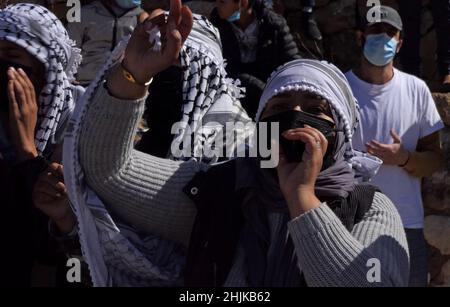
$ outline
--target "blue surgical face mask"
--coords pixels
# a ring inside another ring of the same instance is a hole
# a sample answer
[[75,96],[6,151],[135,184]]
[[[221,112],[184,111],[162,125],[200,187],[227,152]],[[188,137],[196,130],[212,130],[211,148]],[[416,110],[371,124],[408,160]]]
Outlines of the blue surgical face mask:
[[117,5],[124,9],[129,9],[134,8],[141,5],[141,0],[116,0]]
[[364,55],[367,60],[371,63],[376,66],[384,66],[392,62],[396,54],[397,50],[398,41],[393,37],[391,37],[385,33],[375,34],[367,35],[366,40],[364,47]]
[[239,9],[235,11],[232,15],[227,18],[228,21],[230,22],[234,22],[240,19],[241,15],[241,13]]

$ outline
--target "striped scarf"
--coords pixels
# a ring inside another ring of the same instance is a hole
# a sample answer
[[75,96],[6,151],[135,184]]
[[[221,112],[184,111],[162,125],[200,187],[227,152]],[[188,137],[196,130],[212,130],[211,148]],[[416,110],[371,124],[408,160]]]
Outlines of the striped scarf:
[[[223,123],[239,121],[246,123],[251,121],[237,100],[242,97],[244,90],[239,87],[240,82],[226,77],[225,62],[222,56],[220,36],[219,31],[204,16],[194,15],[194,24],[193,29],[181,52],[181,64],[183,71],[183,96],[182,117],[179,123],[181,128],[174,137],[173,146],[182,143],[192,145],[187,152],[189,156],[175,157],[171,154],[170,158],[176,160],[186,160],[192,156],[205,163],[216,163],[219,157],[215,156],[209,157],[205,156],[205,149],[208,148],[222,136],[219,132],[222,128]],[[215,121],[206,122],[205,118],[211,118]]]
[[38,99],[38,119],[36,129],[35,142],[38,153],[42,154],[49,144],[58,144],[62,139],[64,129],[74,108],[74,87],[71,82],[81,60],[80,50],[74,47],[75,43],[70,39],[64,27],[54,14],[42,6],[26,3],[19,3],[0,10],[0,40],[5,40],[14,43],[23,48],[45,65],[46,75],[46,81]]

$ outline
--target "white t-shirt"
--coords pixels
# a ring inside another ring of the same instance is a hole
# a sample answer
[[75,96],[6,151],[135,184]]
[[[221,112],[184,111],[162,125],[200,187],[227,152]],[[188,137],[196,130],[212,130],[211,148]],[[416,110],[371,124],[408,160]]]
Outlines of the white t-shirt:
[[[360,105],[360,124],[353,138],[354,148],[361,151],[367,151],[365,144],[373,140],[388,144],[394,143],[390,134],[391,127],[401,136],[404,147],[409,151],[415,151],[419,139],[429,135],[443,128],[443,123],[438,113],[432,96],[425,82],[413,76],[394,69],[394,77],[388,83],[381,85],[370,84],[360,79],[351,70],[345,74]],[[421,180],[411,176],[400,167],[389,165],[383,165],[371,183],[377,186],[393,201],[399,212],[405,228],[423,228],[423,205],[421,195]]]

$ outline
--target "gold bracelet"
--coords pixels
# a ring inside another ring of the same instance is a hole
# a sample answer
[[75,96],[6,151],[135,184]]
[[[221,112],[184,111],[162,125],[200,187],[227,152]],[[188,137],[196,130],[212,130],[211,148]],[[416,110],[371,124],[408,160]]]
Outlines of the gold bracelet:
[[153,79],[152,77],[148,82],[144,83],[141,83],[136,80],[132,73],[127,70],[124,65],[122,60],[122,62],[120,64],[122,70],[122,74],[124,78],[128,80],[130,82],[139,85],[147,87],[152,83]]

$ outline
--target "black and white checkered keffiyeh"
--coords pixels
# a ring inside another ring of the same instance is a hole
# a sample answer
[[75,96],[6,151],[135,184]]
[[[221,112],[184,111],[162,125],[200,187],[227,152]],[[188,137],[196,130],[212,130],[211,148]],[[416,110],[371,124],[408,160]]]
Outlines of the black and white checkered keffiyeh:
[[[204,16],[194,15],[194,24],[193,29],[181,52],[181,65],[183,69],[183,99],[182,116],[180,121],[181,129],[175,136],[173,141],[175,144],[191,138],[192,148],[189,152],[196,158],[206,163],[217,162],[217,157],[208,158],[204,154],[204,150],[220,137],[217,132],[222,128],[206,122],[212,119],[220,124],[239,121],[246,122],[250,121],[243,109],[239,112],[240,105],[238,101],[243,95],[243,89],[239,87],[239,80],[228,79],[225,69],[225,62],[222,56],[220,35],[218,30]],[[172,155],[171,159],[178,159]],[[180,159],[189,158],[184,156]]]
[[[89,187],[85,180],[78,153],[81,126],[96,90],[103,82],[107,71],[122,60],[124,51],[129,40],[129,36],[121,41],[78,103],[69,124],[64,142],[64,175],[71,203],[78,220],[78,232],[84,259],[87,263],[94,286],[181,286],[186,252],[183,247],[156,236],[140,236],[137,230],[121,223],[112,217],[100,198]],[[226,77],[218,30],[203,17],[194,14],[194,27],[181,51],[181,63],[183,71],[183,105],[180,111],[180,128],[173,141],[181,141],[194,135],[195,142],[191,144],[195,158],[211,164],[216,161],[217,157],[205,159],[203,149],[216,139],[222,137],[216,130],[222,129],[226,122],[251,121],[240,105],[239,100],[242,91],[234,81]],[[169,157],[184,160],[190,157]]]
[[75,43],[70,39],[63,25],[54,14],[44,7],[35,4],[22,3],[11,5],[0,11],[0,40],[7,40],[20,46],[45,65],[46,73],[46,80],[45,85],[40,94],[38,100],[39,109],[35,140],[36,147],[39,153],[43,153],[49,143],[54,144],[59,143],[63,136],[63,128],[67,122],[74,108],[74,96],[73,91],[74,87],[71,82],[81,59],[80,50],[74,47]]

